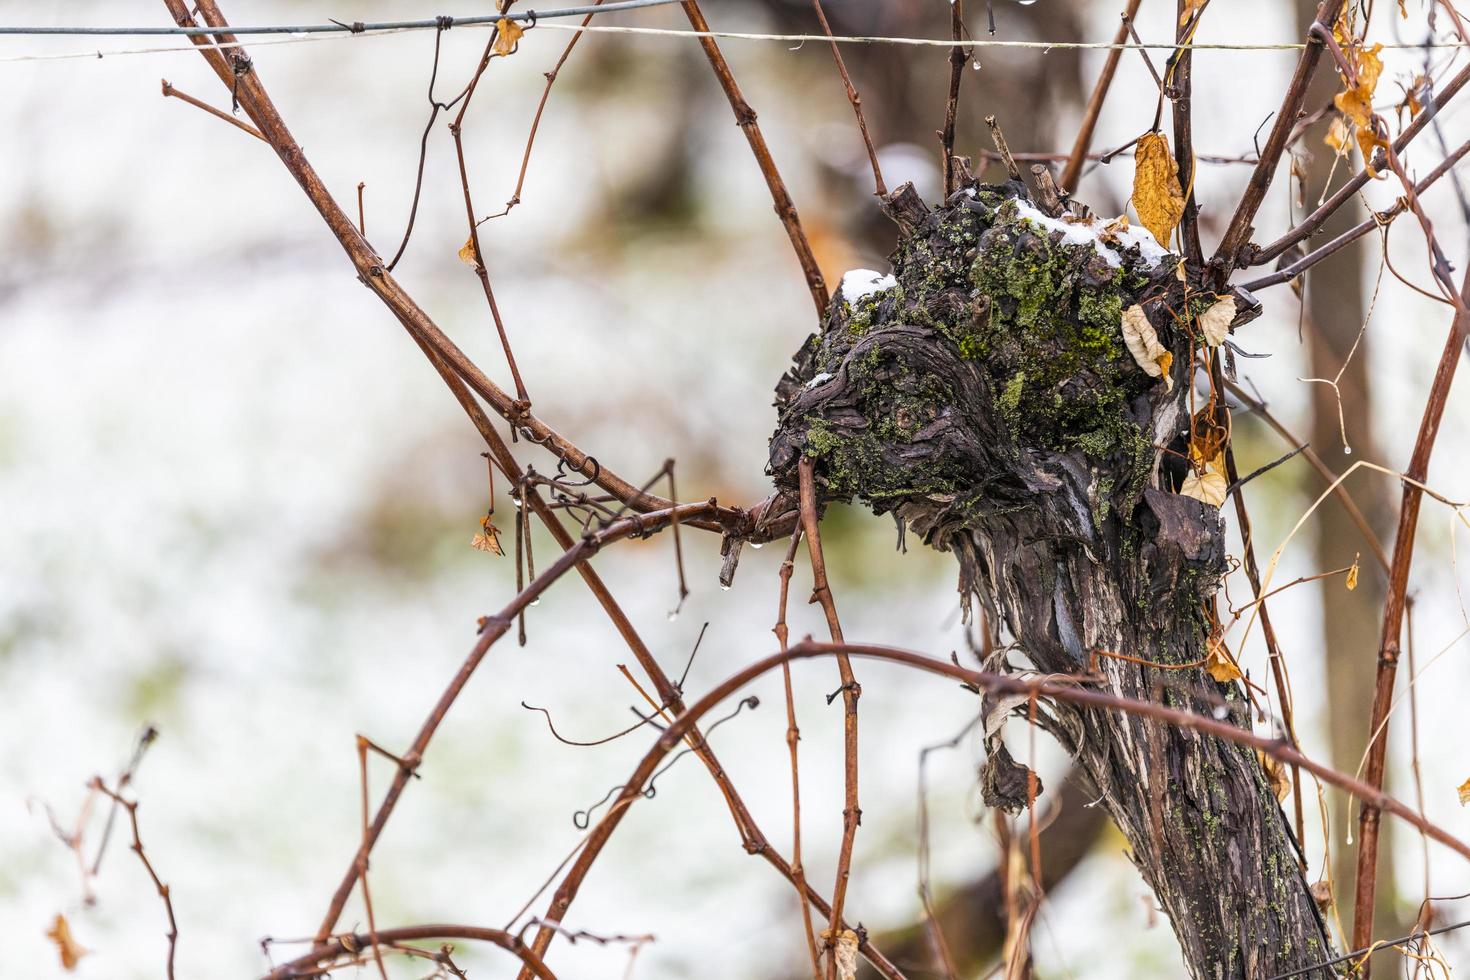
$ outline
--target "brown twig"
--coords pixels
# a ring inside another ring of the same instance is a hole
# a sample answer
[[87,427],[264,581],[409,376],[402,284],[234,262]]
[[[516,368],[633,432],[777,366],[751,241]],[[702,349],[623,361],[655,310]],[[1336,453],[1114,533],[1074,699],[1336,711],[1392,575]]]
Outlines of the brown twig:
[[[1322,204],[1284,235],[1252,255],[1249,264],[1262,265],[1278,257],[1292,246],[1316,233],[1340,207],[1373,178],[1366,165]],[[1401,154],[1407,146],[1438,114],[1443,107],[1470,79],[1470,65],[1458,72],[1391,144],[1395,151]]]
[[[829,953],[839,934],[857,828],[861,821],[858,787],[858,726],[857,707],[861,691],[845,652],[839,652],[837,658],[844,708],[844,776],[845,794],[842,835],[828,931]],[[826,573],[816,510],[814,463],[810,457],[804,457],[799,464],[799,491],[801,524],[806,537],[813,578],[813,600],[822,606],[833,643],[840,646],[844,642],[842,630]],[[828,955],[827,976],[835,977],[836,956]]]
[[198,108],[226,122],[261,141],[266,142],[265,137],[254,127],[223,111],[218,109],[175,88],[168,80],[164,79],[161,83],[163,97],[173,97]]
[[[1198,224],[1198,206],[1194,190],[1195,172],[1192,127],[1192,50],[1182,47],[1173,54],[1166,72],[1165,95],[1171,99],[1176,162],[1179,180],[1184,190],[1185,202],[1180,228],[1186,260],[1196,268],[1204,263]],[[1176,0],[1180,16],[1176,43],[1186,44],[1198,29],[1204,7],[1190,20],[1184,17],[1188,10],[1187,0]]]
[[[1242,260],[1241,251],[1252,231],[1252,224],[1270,186],[1306,96],[1307,89],[1317,68],[1324,46],[1320,36],[1310,30],[1261,156],[1211,262],[1216,268],[1216,278],[1221,286],[1230,273]],[[1313,27],[1324,26],[1330,29],[1346,0],[1321,0]]]
[[[1247,282],[1242,287],[1248,290],[1256,290],[1291,281],[1313,266],[1337,253],[1375,229],[1382,228],[1409,208],[1408,197],[1401,197],[1385,211],[1376,213],[1290,264],[1270,274]],[[1414,195],[1421,194],[1447,173],[1451,173],[1456,165],[1470,150],[1470,140],[1450,154],[1428,174],[1413,186]]]
[[[431,939],[460,939],[489,942],[517,956],[531,975],[544,980],[556,980],[555,976],[538,956],[516,937],[503,930],[476,926],[452,924],[429,924],[380,930],[378,937],[385,944]],[[317,943],[307,953],[271,970],[264,980],[292,980],[296,978],[322,976],[322,966],[345,957],[356,959],[363,947],[371,941],[371,937],[363,934],[341,934]]]
[[178,928],[172,903],[170,887],[162,881],[146,853],[141,838],[137,814],[138,804],[137,800],[128,800],[106,786],[100,776],[92,779],[90,787],[101,793],[126,810],[130,823],[132,835],[131,849],[137,856],[151,880],[164,906],[168,922],[166,967],[165,976],[170,980],[174,980],[174,966],[178,935]]
[[[484,219],[480,223],[492,218],[507,215],[513,207],[521,203],[521,197],[533,147],[552,87],[573,50],[584,35],[583,31],[575,31],[572,35],[552,69],[544,74],[546,81],[530,126],[515,187],[503,210]],[[580,26],[587,27],[596,15],[589,12],[582,21]],[[605,0],[593,0],[594,5],[600,6]]]
[[[1254,547],[1252,526],[1242,493],[1236,492],[1233,498],[1244,555],[1244,565],[1258,609],[1272,675],[1278,694],[1283,728],[1293,748],[1301,748],[1294,724],[1294,700],[1286,674],[1285,661],[1265,601],[1270,593],[1262,594],[1262,582]],[[1304,840],[1304,791],[1298,769],[1293,766],[1292,777],[1294,827],[1297,841]],[[1240,480],[1232,442],[1227,442],[1225,450],[1226,479],[1233,485]]]
[[[783,663],[782,667],[787,719],[786,739],[791,766],[793,840],[791,870],[797,893],[814,980],[821,980],[820,956],[809,903],[806,898],[805,872],[802,859],[801,836],[800,786],[798,757],[799,729],[796,718],[792,683],[789,663]],[[786,650],[789,636],[786,620],[790,581],[793,573],[795,555],[801,539],[802,530],[799,524],[792,534],[787,552],[778,572],[780,583],[777,620],[773,630],[781,650]]]
[[[523,436],[550,451],[570,470],[589,479],[641,512],[666,509],[673,503],[639,490],[560,435],[489,379],[439,328],[428,315],[385,269],[382,262],[329,192],[281,118],[250,62],[229,62],[209,38],[225,43],[236,43],[214,0],[207,0],[198,7],[211,27],[221,28],[215,35],[193,35],[193,40],[223,83],[237,93],[242,105],[323,218],[353,264],[361,281],[371,289],[411,334],[417,338]],[[708,531],[744,530],[748,516],[741,510],[717,507],[711,517],[687,522]],[[197,26],[185,0],[162,0],[180,26]]]
[[[758,855],[790,882],[798,883],[792,869],[767,840],[707,745],[702,743],[698,754],[729,804],[747,852]],[[576,568],[643,668],[661,690],[675,692],[667,707],[684,711],[682,699],[589,562],[581,562]],[[520,483],[525,476],[462,379],[417,336],[413,336],[484,438],[497,465],[511,482]],[[574,540],[556,519],[538,493],[530,496],[530,507],[565,551],[573,546]],[[858,947],[870,964],[887,980],[902,980],[902,974],[865,938]],[[334,925],[352,890],[354,869],[350,868],[333,899],[327,918]],[[810,885],[806,885],[807,899],[819,914],[828,914],[830,906]],[[564,912],[577,891],[574,884],[566,896],[557,896]]]
[[[872,140],[862,108],[861,97],[852,82],[837,42],[831,41],[831,50],[848,99],[854,111],[860,132],[866,148],[875,181],[875,195],[881,198],[887,196],[887,189],[882,176],[876,149]],[[812,0],[814,11],[824,33],[830,38],[833,34],[822,6],[821,0]]]
[[481,78],[494,57],[499,31],[499,26],[492,29],[477,69],[466,90],[455,119],[449,127],[454,142],[469,233],[468,243],[473,257],[474,271],[481,284],[516,389],[518,401],[529,405],[529,397],[515,360],[504,324],[488,276],[487,266],[481,246],[470,186],[462,138],[463,122]]
[[1300,447],[1303,455],[1325,481],[1332,486],[1334,494],[1358,529],[1382,568],[1387,571],[1390,565],[1387,553],[1349,492],[1342,485],[1337,483],[1338,476],[1311,447],[1304,444],[1283,425],[1267,408],[1265,404],[1251,395],[1237,384],[1226,379],[1226,388],[1233,396],[1245,404],[1285,441],[1294,447]]
[[[1377,788],[1308,758],[1283,740],[1263,737],[1229,722],[1167,706],[1158,701],[1133,699],[1080,687],[1089,680],[1028,679],[968,669],[912,651],[879,645],[853,643],[835,644],[804,641],[752,663],[715,686],[666,729],[625,783],[619,802],[635,800],[661,761],[702,717],[736,691],[784,662],[845,654],[899,664],[944,676],[992,693],[1045,697],[1087,707],[1122,712],[1186,730],[1196,731],[1252,748],[1280,761],[1307,770],[1320,779],[1397,816],[1470,861],[1470,845],[1420,816],[1415,810]],[[591,835],[579,856],[578,866],[591,866],[610,836],[613,824],[603,833]],[[611,814],[598,829],[611,822]],[[578,874],[575,868],[568,879]]]
[[[1460,295],[1461,303],[1448,334],[1431,386],[1403,484],[1401,508],[1393,552],[1378,655],[1377,672],[1370,721],[1371,740],[1364,775],[1365,784],[1375,789],[1383,785],[1388,735],[1382,729],[1391,708],[1408,583],[1422,493],[1416,484],[1424,482],[1452,383],[1460,358],[1460,349],[1470,331],[1470,271],[1466,272]],[[1381,804],[1365,798],[1359,814],[1359,844],[1355,892],[1352,945],[1367,946],[1372,939]]]
[[682,7],[693,29],[701,34],[698,40],[733,110],[737,124],[745,135],[772,196],[776,212],[786,231],[801,266],[819,318],[825,315],[830,296],[824,280],[800,221],[798,213],[758,125],[756,113],[746,101],[715,39],[709,35],[710,28],[696,0],[683,0]]
[[987,115],[984,121],[989,129],[998,154],[1000,158],[1006,167],[1009,178],[1017,181],[1021,180],[1021,173],[1015,159],[1011,153],[995,115]]
[[1102,71],[1092,91],[1072,149],[1057,182],[1069,193],[1075,192],[1099,117],[1123,53],[1122,45],[1129,39],[1129,27],[1139,8],[1142,0],[1127,0],[1121,23],[1113,39],[1113,47],[1108,51]]
[[963,14],[963,0],[951,0],[951,36],[954,44],[949,53],[950,72],[949,85],[944,126],[940,134],[945,197],[953,194],[957,188],[954,155],[955,134],[960,91],[964,67],[970,56],[970,51],[959,45],[964,33]]

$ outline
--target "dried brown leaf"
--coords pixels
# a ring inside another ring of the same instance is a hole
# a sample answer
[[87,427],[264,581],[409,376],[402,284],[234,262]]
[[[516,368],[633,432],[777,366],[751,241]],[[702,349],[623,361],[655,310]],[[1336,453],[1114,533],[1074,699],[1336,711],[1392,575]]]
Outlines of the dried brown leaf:
[[1458,795],[1459,801],[1462,806],[1470,804],[1470,779],[1468,779],[1458,787]]
[[1216,347],[1223,343],[1236,316],[1237,304],[1233,295],[1228,295],[1215,303],[1197,318],[1197,323],[1209,346]]
[[64,915],[56,914],[52,927],[45,934],[56,945],[62,967],[69,972],[74,971],[80,960],[88,951],[77,943],[71,932],[68,921]]
[[1351,133],[1343,117],[1339,115],[1334,117],[1327,133],[1324,138],[1324,143],[1332,148],[1339,157],[1347,155],[1350,151],[1351,141]]
[[1283,763],[1279,760],[1257,749],[1257,758],[1267,778],[1268,783],[1279,802],[1284,802],[1291,792],[1291,780]]
[[493,47],[494,53],[503,57],[511,55],[514,51],[517,43],[525,33],[524,29],[518,23],[507,18],[501,18],[496,25],[496,37]]
[[1141,222],[1161,245],[1167,249],[1173,233],[1184,213],[1184,194],[1178,176],[1178,167],[1170,151],[1168,140],[1162,133],[1150,132],[1140,138],[1135,148],[1135,171],[1132,202]]
[[1355,589],[1358,583],[1359,573],[1359,556],[1355,554],[1355,559],[1347,573],[1345,582],[1346,588],[1350,591]]
[[1164,379],[1167,390],[1172,390],[1172,381],[1168,370],[1172,366],[1173,356],[1160,342],[1141,305],[1135,304],[1124,310],[1121,323],[1121,330],[1127,347],[1137,363],[1149,376]]
[[1206,642],[1208,652],[1205,670],[1219,683],[1226,684],[1239,679],[1243,676],[1220,638],[1213,636]]
[[1202,475],[1191,472],[1187,474],[1180,488],[1180,494],[1201,501],[1217,508],[1223,506],[1227,495],[1228,485],[1224,476],[1217,471],[1208,470]]
[[477,267],[476,251],[473,237],[470,237],[457,253],[461,261],[473,267]]
[[503,556],[504,552],[499,540],[500,532],[487,515],[481,522],[481,532],[474,535],[470,543],[473,548],[499,556]]
[[1197,12],[1203,8],[1207,0],[1185,0],[1181,9],[1179,21],[1179,26],[1185,25]]

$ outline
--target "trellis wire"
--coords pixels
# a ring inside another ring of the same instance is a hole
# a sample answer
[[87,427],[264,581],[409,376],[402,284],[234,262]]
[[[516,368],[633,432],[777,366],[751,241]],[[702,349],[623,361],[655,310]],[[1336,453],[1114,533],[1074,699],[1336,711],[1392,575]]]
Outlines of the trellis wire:
[[462,17],[450,17],[369,23],[332,21],[326,24],[300,25],[232,26],[228,28],[165,26],[129,27],[42,26],[0,26],[0,35],[26,35],[151,36],[169,35],[200,36],[228,33],[238,36],[280,34],[352,34],[444,29],[456,26],[487,26],[504,19],[535,24],[538,20],[570,17],[674,4],[681,0],[615,0],[601,5],[588,5],[539,11],[531,10]]
[[[207,35],[221,33],[241,35],[293,34],[285,38],[190,46],[100,50],[0,57],[0,63],[78,59],[97,59],[112,56],[222,50],[251,45],[290,44],[342,39],[358,36],[383,36],[438,28],[438,21],[410,21],[375,24],[352,24],[216,29],[42,28],[0,28],[0,35],[126,35],[131,33]],[[952,48],[953,39],[884,36],[756,33],[728,31],[704,31],[613,25],[581,25],[544,22],[551,18],[671,4],[679,0],[623,0],[619,4],[506,14],[509,19],[534,23],[535,28],[584,33],[626,34],[659,37],[779,42],[800,46],[810,42],[849,44],[882,44],[916,47]],[[993,49],[1062,50],[1253,51],[1300,51],[1305,45],[1299,42],[1255,43],[1084,42],[1009,40],[978,38],[965,41],[965,47]],[[1460,41],[1430,41],[1422,42],[1383,42],[1384,49],[1463,49],[1470,45]],[[490,27],[499,17],[456,18],[454,27]]]

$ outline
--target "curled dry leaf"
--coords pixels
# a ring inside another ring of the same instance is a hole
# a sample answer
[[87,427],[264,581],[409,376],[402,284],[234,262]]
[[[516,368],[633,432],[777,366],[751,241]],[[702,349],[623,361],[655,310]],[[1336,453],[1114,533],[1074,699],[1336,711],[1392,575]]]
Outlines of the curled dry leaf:
[[1470,779],[1468,779],[1458,787],[1458,795],[1459,801],[1462,806],[1470,804]]
[[1334,903],[1331,883],[1325,879],[1320,879],[1311,886],[1311,894],[1319,909],[1325,913]]
[[495,54],[505,57],[513,53],[517,43],[525,33],[524,29],[518,23],[507,18],[503,18],[497,21],[496,28],[497,32],[493,47]]
[[45,934],[56,945],[62,967],[69,972],[74,971],[80,960],[88,951],[78,944],[71,933],[68,921],[64,915],[56,914],[52,927]]
[[1179,26],[1183,26],[1199,11],[1204,7],[1207,0],[1185,0],[1181,8],[1179,22]]
[[1359,554],[1355,554],[1355,559],[1347,573],[1345,582],[1346,588],[1350,591],[1355,589],[1358,583],[1359,573]]
[[1230,655],[1222,639],[1217,636],[1211,636],[1207,641],[1207,657],[1205,668],[1214,680],[1225,685],[1243,676]]
[[853,929],[844,929],[839,932],[833,942],[831,930],[822,930],[821,939],[832,942],[835,971],[838,980],[855,980],[857,973],[858,956],[860,941],[858,934]]
[[1354,68],[1355,79],[1347,83],[1348,87],[1334,97],[1334,104],[1341,113],[1328,137],[1328,143],[1336,148],[1347,141],[1343,137],[1350,125],[1370,174],[1377,175],[1371,163],[1375,149],[1387,146],[1386,142],[1378,133],[1374,122],[1373,101],[1377,84],[1382,73],[1381,44],[1366,47],[1359,43],[1344,45],[1344,53]]
[[1178,167],[1170,151],[1168,140],[1162,133],[1150,132],[1140,138],[1135,149],[1135,171],[1132,202],[1141,222],[1161,245],[1167,248],[1173,233],[1184,213],[1185,198],[1178,176]]
[[1327,133],[1324,137],[1324,143],[1332,148],[1339,157],[1345,156],[1350,152],[1351,134],[1347,124],[1341,116],[1334,116]]
[[1257,749],[1257,757],[1267,778],[1268,783],[1279,802],[1284,802],[1291,792],[1291,780],[1284,766],[1280,760]]
[[461,261],[473,267],[478,267],[475,244],[472,236],[465,243],[457,253]]
[[1218,508],[1223,506],[1227,496],[1228,483],[1224,474],[1221,458],[1217,457],[1208,464],[1202,474],[1192,470],[1186,476],[1181,485],[1179,493]]
[[1137,363],[1149,376],[1164,379],[1167,390],[1172,390],[1173,383],[1169,371],[1174,357],[1160,342],[1141,305],[1135,303],[1123,312],[1121,330],[1127,347]]
[[481,532],[474,535],[470,543],[473,548],[490,553],[497,556],[503,556],[504,552],[499,540],[500,531],[491,521],[489,515],[481,520]]
[[1210,347],[1217,347],[1223,343],[1236,316],[1237,306],[1234,296],[1226,296],[1215,303],[1197,318],[1197,323]]

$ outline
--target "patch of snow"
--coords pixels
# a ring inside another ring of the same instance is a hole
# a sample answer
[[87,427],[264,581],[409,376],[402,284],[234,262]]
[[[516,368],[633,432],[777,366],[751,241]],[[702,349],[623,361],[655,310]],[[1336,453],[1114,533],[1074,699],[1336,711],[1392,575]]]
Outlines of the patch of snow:
[[816,375],[805,384],[804,389],[812,389],[822,384],[831,379],[833,375],[827,372],[821,372]]
[[840,294],[847,303],[853,304],[870,295],[897,286],[896,280],[893,276],[866,269],[854,269],[844,275],[840,288]]
[[[1094,216],[1085,222],[1070,222],[1051,217],[1026,201],[1014,199],[1019,216],[1029,222],[1048,231],[1061,232],[1065,244],[1090,244],[1111,267],[1121,267],[1121,257],[1118,251],[1102,240],[1101,233],[1110,222]],[[1150,232],[1143,228],[1130,227],[1113,235],[1126,248],[1137,245],[1143,260],[1151,268],[1156,267],[1172,253],[1159,245]]]

